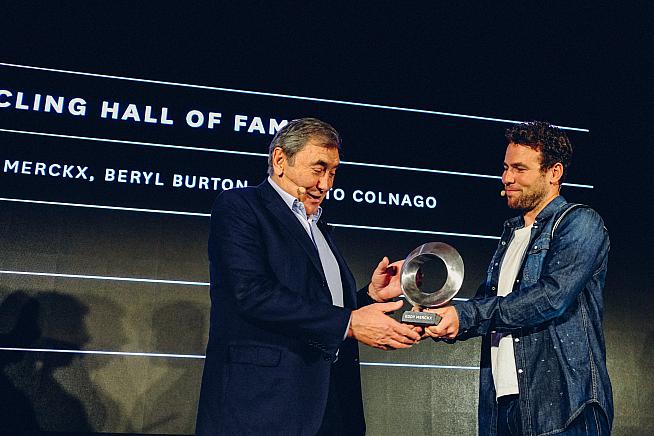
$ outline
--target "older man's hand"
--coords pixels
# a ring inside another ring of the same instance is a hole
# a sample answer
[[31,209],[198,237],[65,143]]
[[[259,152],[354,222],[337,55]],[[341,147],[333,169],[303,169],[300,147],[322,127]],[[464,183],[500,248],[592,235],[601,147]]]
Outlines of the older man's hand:
[[386,350],[404,348],[408,348],[417,343],[421,339],[421,335],[410,326],[401,323],[386,315],[386,313],[401,309],[403,305],[403,301],[394,301],[396,302],[378,303],[372,304],[353,311],[348,335],[360,342],[375,348]]
[[376,267],[372,274],[370,284],[368,287],[368,294],[375,302],[385,302],[402,294],[402,290],[400,284],[400,271],[404,262],[403,260],[390,263],[389,259],[385,256]]

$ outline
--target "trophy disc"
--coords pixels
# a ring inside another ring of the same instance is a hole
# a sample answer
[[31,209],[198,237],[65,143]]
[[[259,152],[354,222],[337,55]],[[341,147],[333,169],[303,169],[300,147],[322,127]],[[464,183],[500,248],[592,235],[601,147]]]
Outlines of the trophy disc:
[[[464,266],[463,261],[458,251],[448,244],[437,242],[430,242],[419,246],[408,255],[401,270],[400,281],[403,292],[406,298],[413,306],[432,307],[437,307],[445,304],[457,294],[461,287],[464,275]],[[447,271],[447,278],[442,288],[433,292],[422,292],[421,287],[422,265],[437,258],[442,259]]]

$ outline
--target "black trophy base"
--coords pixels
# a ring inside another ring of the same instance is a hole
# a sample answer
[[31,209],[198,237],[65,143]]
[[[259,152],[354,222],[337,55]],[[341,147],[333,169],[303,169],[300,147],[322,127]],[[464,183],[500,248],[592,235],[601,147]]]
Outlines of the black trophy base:
[[430,326],[437,325],[441,321],[442,317],[441,317],[435,313],[427,312],[423,312],[405,311],[402,316],[402,322],[409,324]]

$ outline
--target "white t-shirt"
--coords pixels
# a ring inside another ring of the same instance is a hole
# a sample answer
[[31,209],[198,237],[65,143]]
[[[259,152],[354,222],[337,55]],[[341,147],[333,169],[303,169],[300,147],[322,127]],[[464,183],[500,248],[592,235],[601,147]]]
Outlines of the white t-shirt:
[[[491,365],[497,398],[506,395],[519,394],[512,335],[493,332],[491,336]],[[511,292],[522,263],[523,257],[529,243],[532,225],[516,230],[502,261],[498,282],[498,296],[506,296]]]

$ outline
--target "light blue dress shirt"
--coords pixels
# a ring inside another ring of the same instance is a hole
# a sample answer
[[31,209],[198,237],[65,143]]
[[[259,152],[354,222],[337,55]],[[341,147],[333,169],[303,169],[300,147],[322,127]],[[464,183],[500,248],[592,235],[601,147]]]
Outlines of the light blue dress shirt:
[[322,208],[319,206],[317,212],[307,217],[306,211],[303,203],[293,196],[285,191],[268,176],[268,181],[271,185],[279,194],[292,211],[307,232],[317,249],[326,279],[332,298],[332,302],[334,306],[344,307],[343,289],[342,284],[339,265],[323,234],[317,226],[317,223],[322,212]]

